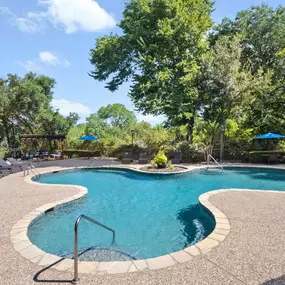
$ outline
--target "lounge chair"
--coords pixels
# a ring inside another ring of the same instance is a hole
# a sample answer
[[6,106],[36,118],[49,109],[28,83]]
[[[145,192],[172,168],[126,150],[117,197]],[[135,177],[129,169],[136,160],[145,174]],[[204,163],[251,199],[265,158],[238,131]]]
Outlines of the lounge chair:
[[278,154],[276,153],[270,153],[268,159],[268,164],[273,163],[279,164],[278,163]]
[[10,169],[12,172],[13,173],[21,172],[22,170],[22,169],[19,165],[15,165],[9,164],[5,161],[1,159],[0,160],[0,169]]
[[173,154],[173,158],[171,160],[172,163],[175,164],[179,164],[182,160],[182,153],[180,152],[174,152]]
[[0,178],[2,178],[11,174],[11,168],[0,168]]
[[145,153],[140,153],[138,161],[139,164],[145,164],[149,163],[149,160],[146,153],[144,152]]
[[39,159],[40,157],[40,153],[38,152],[34,152],[33,155],[33,159]]
[[122,164],[128,164],[132,162],[133,162],[133,156],[131,152],[126,152],[124,155],[123,159],[121,161]]
[[14,158],[10,157],[11,158],[7,158],[7,161],[13,166],[18,166],[22,169],[20,170],[24,170],[26,166],[30,165],[30,162],[26,161],[19,161]]
[[57,152],[59,151],[55,152],[55,154],[50,154],[50,158],[56,159],[60,159],[61,157],[61,152]]

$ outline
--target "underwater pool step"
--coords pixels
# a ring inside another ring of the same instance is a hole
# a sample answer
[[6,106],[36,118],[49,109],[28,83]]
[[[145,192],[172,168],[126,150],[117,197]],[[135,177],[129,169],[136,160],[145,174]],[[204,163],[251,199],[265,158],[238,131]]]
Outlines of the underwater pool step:
[[[101,262],[116,261],[130,261],[135,260],[138,258],[128,253],[112,247],[93,247],[85,248],[80,250],[79,253],[78,257],[79,261],[97,261]],[[58,254],[59,256],[67,258],[73,258],[74,254],[73,250],[70,252]]]

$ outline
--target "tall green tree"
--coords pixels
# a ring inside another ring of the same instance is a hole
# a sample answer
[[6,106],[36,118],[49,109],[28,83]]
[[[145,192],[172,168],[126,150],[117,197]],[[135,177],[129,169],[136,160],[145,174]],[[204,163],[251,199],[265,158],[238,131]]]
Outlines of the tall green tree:
[[251,72],[255,79],[255,83],[252,87],[253,91],[247,102],[248,104],[244,107],[243,112],[246,116],[244,122],[246,128],[253,128],[255,133],[258,134],[271,131],[276,132],[285,132],[285,118],[283,114],[285,113],[285,97],[284,99],[285,90],[285,7],[281,6],[276,8],[272,8],[265,4],[257,6],[253,6],[249,9],[239,12],[234,20],[224,19],[221,24],[217,27],[211,37],[213,43],[223,35],[234,37],[238,34],[241,39],[241,46],[242,48],[241,61],[244,68],[250,67]]
[[44,109],[48,107],[53,94],[52,90],[55,84],[54,80],[45,76],[38,76],[33,73],[29,73],[22,78],[21,78],[16,75],[8,74],[7,78],[0,80],[0,121],[7,143],[10,148],[15,148],[19,147],[19,134],[22,132],[27,132],[32,133],[35,126],[36,118]]
[[86,135],[93,135],[97,137],[102,138],[106,137],[108,131],[107,131],[109,127],[107,123],[99,117],[97,113],[93,113],[95,114],[92,114],[86,118]]
[[112,127],[125,127],[130,125],[136,122],[136,118],[133,112],[129,110],[122,104],[117,103],[115,104],[110,104],[105,107],[101,107],[98,111],[97,114],[99,118],[105,121],[110,123]]
[[213,6],[213,2],[209,0],[132,0],[126,4],[123,14],[123,19],[118,25],[122,30],[122,35],[116,35],[112,34],[98,38],[95,47],[90,53],[94,70],[89,74],[95,79],[101,81],[108,81],[105,87],[114,92],[125,82],[132,82],[129,94],[138,110],[146,114],[165,114],[173,123],[187,125],[189,139],[191,140],[195,117],[199,108],[199,100],[195,80],[199,67],[199,60],[207,48],[207,33],[212,25],[211,14]]
[[51,105],[51,101],[53,96],[53,89],[55,85],[55,80],[46,76],[38,75],[32,73],[28,73],[22,78],[16,75],[8,74],[7,78],[0,79],[0,136],[1,142],[5,141],[10,149],[20,148],[21,144],[20,138],[20,134],[24,133],[37,134],[67,134],[70,128],[75,125],[79,117],[75,112],[66,117],[62,116],[58,111],[53,109]]
[[77,113],[71,113],[67,116],[66,117],[60,114],[58,110],[54,110],[50,107],[47,108],[41,111],[36,119],[36,127],[33,131],[39,134],[48,134],[57,135],[55,134],[67,135],[70,129],[76,124],[79,119],[79,117]]
[[227,120],[233,117],[236,113],[240,111],[245,95],[249,88],[249,74],[241,69],[241,53],[242,51],[239,40],[236,36],[232,38],[225,36],[218,39],[212,49],[205,57],[201,74],[200,90],[203,103],[202,112],[203,118],[208,124],[207,129],[209,130],[208,135],[212,136],[211,142],[213,143],[216,136],[216,132],[220,130],[220,144],[221,148],[220,155],[220,160],[223,161],[224,136]]
[[221,36],[225,35],[233,37],[237,35],[241,35],[242,52],[242,56],[241,58],[244,65],[250,65],[253,74],[257,74],[261,68],[265,73],[270,70],[274,70],[274,76],[276,80],[284,79],[285,73],[285,7],[280,6],[276,8],[269,7],[267,4],[262,4],[257,6],[253,6],[249,9],[239,12],[234,20],[232,20],[225,18],[220,25],[217,26],[212,36],[212,42],[214,42]]

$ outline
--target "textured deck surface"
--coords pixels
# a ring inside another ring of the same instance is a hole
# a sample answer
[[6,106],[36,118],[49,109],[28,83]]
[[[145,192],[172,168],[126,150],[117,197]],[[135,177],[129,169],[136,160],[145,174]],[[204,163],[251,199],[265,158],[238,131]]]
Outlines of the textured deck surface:
[[[196,257],[184,264],[177,264],[171,267],[158,270],[112,275],[97,275],[81,274],[81,284],[119,285],[138,284],[204,284],[214,285],[233,284],[251,284],[274,285],[285,284],[285,192],[245,191],[230,190],[210,197],[210,202],[226,214],[231,224],[231,232],[221,244],[206,254]],[[73,271],[62,272],[49,268],[39,266],[28,261],[15,251],[10,241],[10,232],[13,225],[29,212],[38,207],[76,194],[78,192],[75,188],[40,186],[25,183],[21,174],[16,174],[0,180],[0,284],[18,285],[25,284],[62,284],[69,283],[73,276]]]

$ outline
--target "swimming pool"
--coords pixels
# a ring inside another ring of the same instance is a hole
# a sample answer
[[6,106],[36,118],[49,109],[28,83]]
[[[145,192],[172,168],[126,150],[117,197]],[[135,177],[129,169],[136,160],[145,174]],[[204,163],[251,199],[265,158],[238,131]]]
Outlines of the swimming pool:
[[[198,198],[201,194],[213,190],[227,188],[235,188],[279,190],[285,190],[285,172],[281,170],[276,170],[256,168],[225,168],[224,172],[200,170],[180,175],[151,175],[138,173],[127,170],[105,169],[82,169],[45,175],[40,178],[39,182],[54,184],[74,184],[88,187],[88,196],[75,202],[63,206],[56,210],[41,217],[29,228],[28,235],[32,243],[47,252],[58,255],[71,251],[73,247],[73,230],[75,219],[82,213],[107,225],[116,230],[116,242],[114,247],[139,259],[151,258],[180,250],[201,240],[214,230],[215,223],[211,216],[201,208],[198,202]],[[85,248],[93,246],[102,247],[108,246],[112,240],[112,234],[83,220],[79,232],[79,248]]]

